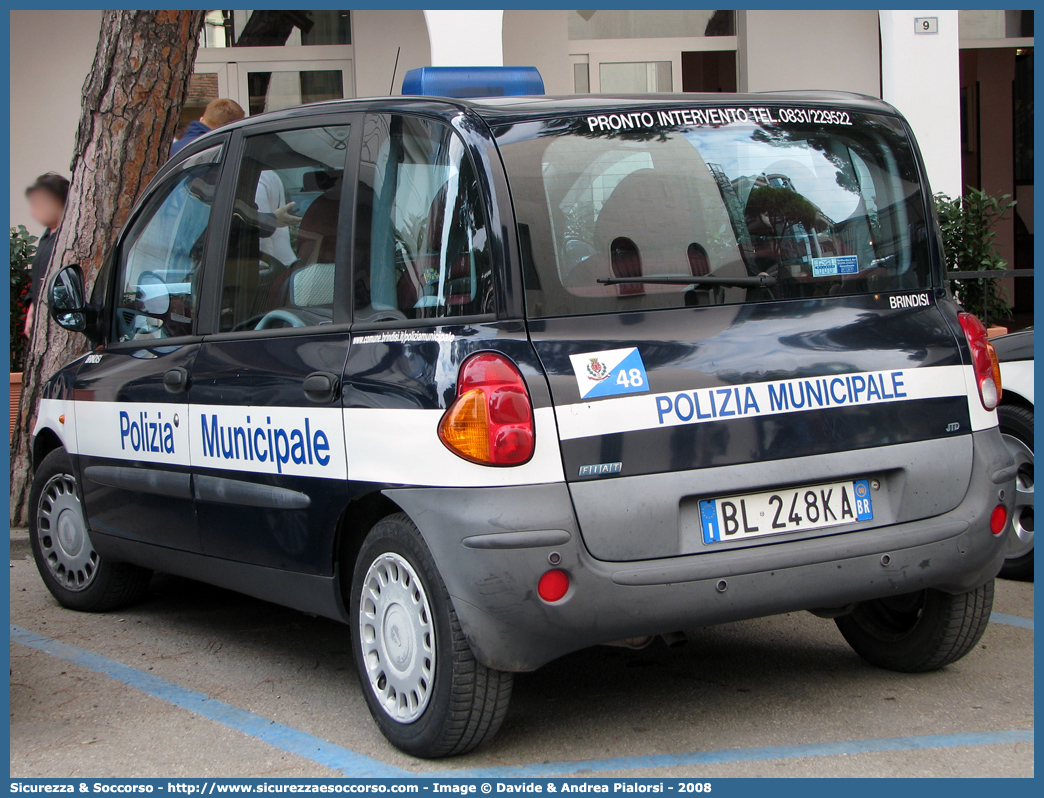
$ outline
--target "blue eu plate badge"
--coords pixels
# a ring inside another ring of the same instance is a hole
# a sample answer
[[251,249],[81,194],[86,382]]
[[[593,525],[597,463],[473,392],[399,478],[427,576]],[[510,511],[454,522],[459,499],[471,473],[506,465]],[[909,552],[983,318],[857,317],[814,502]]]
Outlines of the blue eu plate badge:
[[872,520],[873,516],[872,503],[868,480],[863,479],[854,481],[853,486],[853,490],[855,498],[855,508],[857,520],[860,521]]
[[720,542],[720,537],[716,504],[715,500],[701,500],[699,503],[702,529],[705,543],[713,543]]
[[583,353],[570,356],[581,399],[590,399],[625,394],[645,392],[649,390],[646,370],[640,354],[636,347]]

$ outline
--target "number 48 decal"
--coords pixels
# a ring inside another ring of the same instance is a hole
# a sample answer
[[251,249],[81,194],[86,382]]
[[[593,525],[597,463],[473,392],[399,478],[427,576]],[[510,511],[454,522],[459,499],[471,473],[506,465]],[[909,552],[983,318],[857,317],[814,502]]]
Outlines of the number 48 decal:
[[629,370],[623,369],[620,370],[615,383],[626,388],[635,388],[643,386],[645,382],[643,374],[641,370],[637,368],[633,368]]

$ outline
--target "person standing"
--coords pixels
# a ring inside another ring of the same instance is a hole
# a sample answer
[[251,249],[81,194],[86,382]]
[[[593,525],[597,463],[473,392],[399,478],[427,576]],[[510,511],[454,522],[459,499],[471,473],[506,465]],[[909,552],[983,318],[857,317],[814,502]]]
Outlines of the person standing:
[[25,190],[30,209],[30,213],[35,222],[46,228],[38,243],[31,265],[31,280],[28,297],[29,306],[27,310],[24,333],[27,337],[30,335],[36,307],[44,290],[44,282],[48,265],[54,248],[58,230],[63,218],[69,191],[70,181],[57,173],[49,172],[37,178],[35,182]]
[[217,98],[208,103],[201,118],[190,123],[182,137],[177,140],[171,145],[171,157],[189,143],[199,137],[213,130],[244,118],[245,113],[241,106],[233,100],[224,98]]

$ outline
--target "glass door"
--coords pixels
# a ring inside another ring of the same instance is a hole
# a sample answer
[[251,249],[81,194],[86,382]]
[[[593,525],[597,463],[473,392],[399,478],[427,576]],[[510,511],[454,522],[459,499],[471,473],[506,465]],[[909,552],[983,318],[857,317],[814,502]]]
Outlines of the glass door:
[[221,97],[234,99],[238,102],[238,85],[232,86],[237,82],[229,80],[229,65],[224,63],[201,63],[197,61],[193,73],[190,77],[186,100],[181,113],[175,139],[180,138],[190,123],[201,118],[208,103],[213,100]]
[[335,61],[301,60],[297,61],[270,61],[242,62],[228,65],[236,68],[236,77],[240,104],[249,115],[280,110],[306,104],[352,97],[354,84],[353,64],[351,60]]

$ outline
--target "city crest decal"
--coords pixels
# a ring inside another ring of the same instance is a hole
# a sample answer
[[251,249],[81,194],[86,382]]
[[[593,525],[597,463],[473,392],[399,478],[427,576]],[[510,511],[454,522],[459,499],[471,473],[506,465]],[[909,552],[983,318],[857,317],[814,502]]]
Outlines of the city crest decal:
[[569,356],[577,383],[581,399],[587,399],[645,392],[649,390],[646,369],[637,347],[582,353]]

